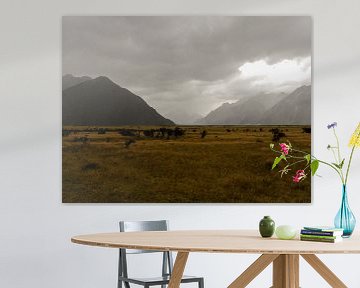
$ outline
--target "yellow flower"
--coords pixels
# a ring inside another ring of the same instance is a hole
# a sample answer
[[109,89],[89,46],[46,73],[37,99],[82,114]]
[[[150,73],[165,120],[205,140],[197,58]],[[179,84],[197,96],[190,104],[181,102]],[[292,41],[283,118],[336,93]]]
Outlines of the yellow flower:
[[360,147],[360,123],[359,123],[356,129],[352,135],[349,143],[349,146],[353,146]]

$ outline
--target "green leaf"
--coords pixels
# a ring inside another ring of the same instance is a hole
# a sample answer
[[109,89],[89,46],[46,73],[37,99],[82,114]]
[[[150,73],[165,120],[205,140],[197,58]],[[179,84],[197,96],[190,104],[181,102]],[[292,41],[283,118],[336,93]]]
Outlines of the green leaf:
[[285,160],[287,161],[285,156],[283,154],[280,156],[275,158],[272,166],[272,170],[282,161],[280,160]]
[[305,156],[303,157],[307,160],[307,164],[309,164],[311,159],[311,155],[309,154],[308,154]]
[[341,169],[342,169],[345,161],[345,159],[343,159],[339,166],[340,168]]
[[331,165],[332,164],[339,169],[343,169],[342,168],[344,164],[344,160],[345,160],[344,158],[340,164],[334,163],[332,161]]
[[317,160],[313,160],[315,161],[312,161],[310,165],[312,176],[313,176],[315,175],[317,170],[318,170],[319,165],[319,161]]
[[280,157],[276,157],[274,160],[272,167],[272,170],[279,164],[282,159],[281,155]]
[[330,164],[332,164],[339,169],[343,169],[342,168],[344,164],[345,159],[344,158],[340,164],[338,164],[333,162]]

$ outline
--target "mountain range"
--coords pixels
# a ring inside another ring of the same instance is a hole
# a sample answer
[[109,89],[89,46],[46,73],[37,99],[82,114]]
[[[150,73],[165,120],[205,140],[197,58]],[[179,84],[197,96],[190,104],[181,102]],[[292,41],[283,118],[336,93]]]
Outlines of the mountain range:
[[257,95],[249,97],[246,97],[232,104],[226,103],[211,112],[202,119],[198,121],[198,124],[207,125],[222,125],[261,124],[266,125],[270,124],[289,125],[311,125],[311,86],[305,86],[305,85],[296,89],[289,94],[281,93],[277,94],[261,93]]
[[63,125],[102,125],[106,126],[135,125],[174,125],[175,123],[159,114],[155,109],[150,106],[140,97],[126,89],[121,87],[106,77],[102,76],[92,79],[89,77],[75,77],[71,75],[64,75],[63,80],[62,102],[63,106],[62,113]]
[[105,76],[101,76],[93,79],[87,76],[77,77],[68,74],[63,76],[63,125],[101,125],[105,126],[136,125],[175,125],[175,123],[185,125],[239,125],[243,124],[282,125],[311,125],[311,86],[302,86],[289,93],[261,93],[243,98],[234,103],[225,103],[202,118],[198,115],[189,113],[185,111],[177,111],[175,106],[173,111],[165,115],[171,116],[172,120],[160,114],[140,97],[127,89],[121,87]]
[[64,90],[71,87],[79,84],[89,80],[92,80],[92,78],[88,76],[74,77],[74,76],[70,74],[67,74],[62,77],[62,90]]
[[301,125],[311,125],[311,85],[307,86],[302,86],[298,88],[291,93],[276,104],[269,110],[265,114],[262,118],[262,123],[273,124]]

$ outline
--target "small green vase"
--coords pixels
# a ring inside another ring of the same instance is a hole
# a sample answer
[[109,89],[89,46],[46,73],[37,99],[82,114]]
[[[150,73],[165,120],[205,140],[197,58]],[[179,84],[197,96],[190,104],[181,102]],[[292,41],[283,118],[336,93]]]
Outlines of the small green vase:
[[271,218],[270,216],[264,216],[264,217],[259,223],[259,231],[262,237],[266,238],[267,237],[272,237],[274,233],[275,229],[275,223]]

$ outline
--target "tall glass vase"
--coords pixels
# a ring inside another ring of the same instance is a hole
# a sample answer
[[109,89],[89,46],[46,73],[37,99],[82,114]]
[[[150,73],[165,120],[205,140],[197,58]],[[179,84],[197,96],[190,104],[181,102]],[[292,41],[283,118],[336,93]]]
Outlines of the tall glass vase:
[[346,185],[343,185],[342,190],[342,199],[340,208],[335,218],[334,223],[336,228],[340,228],[344,229],[343,233],[343,237],[350,237],[352,234],[354,230],[356,224],[356,220],[354,215],[351,210],[348,203],[347,190],[347,189]]

